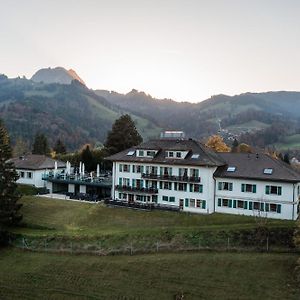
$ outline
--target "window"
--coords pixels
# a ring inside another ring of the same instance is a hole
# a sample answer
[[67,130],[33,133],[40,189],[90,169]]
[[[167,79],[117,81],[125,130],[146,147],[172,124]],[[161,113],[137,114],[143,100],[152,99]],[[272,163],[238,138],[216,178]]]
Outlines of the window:
[[168,153],[168,157],[173,158],[174,156],[174,152],[170,151]]
[[181,191],[187,191],[187,184],[185,183],[179,183],[178,186],[178,190]]
[[177,158],[181,158],[181,152],[176,152],[176,156]]
[[148,150],[147,152],[147,156],[154,157],[155,155],[155,151]]
[[23,178],[25,177],[25,172],[21,171],[20,173],[20,177]]
[[190,184],[190,192],[194,192],[203,193],[203,185],[197,184]]
[[123,167],[123,172],[130,172],[130,165],[124,164]]
[[166,196],[162,196],[162,200],[165,202],[170,202],[174,203],[175,201],[175,197],[171,196],[170,197]]
[[193,159],[198,159],[199,158],[199,154],[194,154],[190,157]]
[[218,185],[218,190],[222,190],[231,191],[233,190],[233,183],[229,182],[219,182]]
[[139,150],[139,155],[137,156],[142,156],[143,158],[144,154],[144,151],[143,150]]
[[172,183],[170,182],[163,182],[162,187],[164,189],[171,190],[172,188]]
[[156,167],[152,166],[151,168],[151,172],[150,170],[151,174],[156,175],[157,175],[158,171],[158,167]]
[[236,171],[236,167],[230,166],[227,168],[227,172],[235,172]]
[[27,172],[27,177],[28,179],[32,179],[32,172]]
[[127,154],[127,156],[133,156],[135,153],[135,151],[129,151]]
[[256,186],[255,184],[251,185],[253,184],[242,184],[241,187],[241,191],[243,192],[256,193]]
[[273,173],[273,169],[271,168],[265,168],[263,172],[264,174],[271,175]]
[[238,200],[237,203],[237,207],[240,208],[244,208],[244,201],[240,200]]
[[188,175],[188,169],[186,168],[179,168],[179,176],[182,177],[187,177]]
[[143,173],[143,168],[144,170],[143,166],[139,165],[137,165],[136,168],[136,172],[139,173]]
[[193,207],[194,209],[195,205],[195,199],[190,199],[189,207]]
[[265,193],[267,194],[276,195],[281,195],[282,193],[282,187],[280,186],[271,186],[267,185],[265,189]]
[[157,203],[158,198],[157,195],[153,195],[152,198],[152,202]]
[[169,197],[169,202],[175,202],[175,197]]
[[191,168],[190,171],[190,176],[193,177],[198,178],[199,176],[199,169],[197,169]]
[[197,199],[196,203],[196,207],[199,208],[201,207],[201,200]]

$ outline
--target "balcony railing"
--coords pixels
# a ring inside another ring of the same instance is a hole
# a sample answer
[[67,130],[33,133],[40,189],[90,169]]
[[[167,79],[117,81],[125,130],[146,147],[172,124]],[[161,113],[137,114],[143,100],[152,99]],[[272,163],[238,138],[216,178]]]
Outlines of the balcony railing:
[[165,175],[149,174],[143,173],[142,176],[142,178],[147,179],[162,180],[171,181],[188,182],[201,182],[201,178],[200,177],[188,176],[179,176]]
[[152,188],[135,187],[119,185],[117,185],[115,186],[116,190],[120,191],[137,192],[145,193],[150,194],[156,194],[158,193],[158,189]]

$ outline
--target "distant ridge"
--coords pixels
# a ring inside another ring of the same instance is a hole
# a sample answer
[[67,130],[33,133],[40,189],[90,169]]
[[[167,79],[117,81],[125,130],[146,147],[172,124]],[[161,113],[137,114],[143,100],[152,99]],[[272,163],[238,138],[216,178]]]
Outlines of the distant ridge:
[[72,80],[76,80],[80,82],[81,84],[85,85],[85,83],[73,69],[67,70],[65,68],[61,67],[52,68],[48,67],[50,68],[44,68],[37,71],[31,78],[32,81],[37,82],[42,82],[46,84],[56,83],[63,84],[71,84]]

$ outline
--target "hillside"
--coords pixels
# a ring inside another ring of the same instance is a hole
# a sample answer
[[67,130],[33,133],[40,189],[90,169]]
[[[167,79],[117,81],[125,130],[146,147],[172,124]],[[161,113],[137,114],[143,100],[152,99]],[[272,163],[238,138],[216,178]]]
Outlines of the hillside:
[[[105,98],[97,95],[91,90],[88,89],[77,81],[73,81],[68,85],[54,83],[52,84],[36,83],[30,80],[17,78],[15,79],[9,79],[3,75],[0,78],[0,118],[4,120],[9,131],[13,142],[20,136],[26,141],[32,142],[34,137],[37,132],[44,132],[47,136],[52,146],[58,137],[63,140],[70,150],[74,150],[86,143],[100,142],[104,143],[107,133],[107,131],[111,129],[112,123],[122,114],[127,112],[107,102]],[[161,129],[148,120],[132,114],[134,120],[139,131],[145,139],[158,135]]]
[[32,81],[37,82],[41,82],[47,84],[55,83],[66,84],[71,84],[72,80],[78,80],[81,84],[85,85],[84,81],[79,77],[77,73],[73,70],[72,69],[68,70],[62,67],[58,67],[54,68],[46,68],[38,70],[31,78]]
[[177,102],[167,99],[155,99],[141,91],[133,90],[127,94],[122,94],[101,90],[97,90],[97,94],[106,98],[109,102],[113,104],[149,119],[166,128],[184,130],[190,137],[199,138],[220,132],[225,137],[238,137],[242,134],[247,133],[254,133],[259,130],[263,130],[277,123],[284,124],[288,131],[284,134],[295,134],[299,132],[300,104],[300,92],[286,92],[248,93],[234,96],[218,95],[199,103]]

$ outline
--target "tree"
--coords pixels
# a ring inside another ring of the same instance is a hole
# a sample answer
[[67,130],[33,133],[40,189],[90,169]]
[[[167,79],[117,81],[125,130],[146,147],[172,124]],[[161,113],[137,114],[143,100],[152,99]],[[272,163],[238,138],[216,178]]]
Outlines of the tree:
[[246,143],[242,143],[237,147],[237,151],[235,152],[244,153],[251,153],[253,152],[251,147],[247,144]]
[[14,157],[18,157],[23,155],[29,152],[30,152],[28,144],[21,138],[18,138],[16,141],[15,145],[13,149],[13,155]]
[[45,135],[43,134],[37,134],[34,141],[32,153],[35,154],[49,155],[50,153],[50,149],[48,145],[48,141]]
[[85,170],[89,172],[93,170],[95,170],[94,162],[94,158],[89,145],[88,145],[82,150],[80,160],[83,162],[85,166]]
[[238,152],[238,149],[239,143],[237,139],[234,139],[233,143],[232,144],[231,152]]
[[286,153],[283,158],[283,161],[287,163],[288,164],[290,164],[290,160],[289,153]]
[[62,139],[58,139],[55,144],[55,145],[53,149],[54,150],[56,154],[65,154],[67,153],[66,148],[66,147],[62,141],[60,140]]
[[213,150],[217,152],[228,152],[230,151],[230,147],[227,146],[224,141],[222,137],[218,135],[212,135],[212,136],[208,138],[208,140],[206,144],[207,147],[212,149]]
[[136,145],[140,144],[143,140],[141,136],[138,132],[135,126],[134,122],[128,114],[122,116],[116,120],[112,127],[112,130],[108,134],[105,146],[109,155],[111,155],[119,152]]
[[19,178],[15,170],[13,163],[9,161],[12,154],[12,150],[10,146],[8,134],[2,122],[0,120],[0,185],[0,232],[3,227],[18,223],[22,217],[19,213],[20,206],[22,205],[17,203],[20,197],[20,195],[17,190],[17,186],[16,181]]

